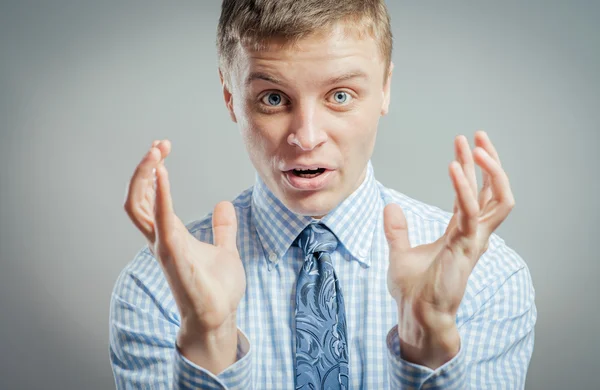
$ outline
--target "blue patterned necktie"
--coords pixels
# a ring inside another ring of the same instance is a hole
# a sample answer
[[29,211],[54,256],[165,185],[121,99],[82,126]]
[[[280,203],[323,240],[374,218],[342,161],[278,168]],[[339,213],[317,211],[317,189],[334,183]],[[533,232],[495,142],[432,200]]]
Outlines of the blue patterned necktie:
[[347,389],[349,380],[348,367],[348,357],[345,313],[342,293],[332,265],[330,253],[336,249],[338,241],[335,235],[322,224],[313,223],[304,229],[294,243],[304,251],[305,261],[299,273],[296,290],[296,338],[295,389],[314,389],[333,390]]

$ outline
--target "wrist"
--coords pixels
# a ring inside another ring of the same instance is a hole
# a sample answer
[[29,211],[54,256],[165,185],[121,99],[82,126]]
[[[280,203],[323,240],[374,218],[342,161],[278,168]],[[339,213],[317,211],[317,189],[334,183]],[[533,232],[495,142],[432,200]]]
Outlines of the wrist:
[[421,365],[435,370],[449,361],[457,355],[460,349],[460,335],[456,326],[446,330],[428,331],[421,330],[418,336],[414,337],[408,337],[398,328],[400,343],[401,358],[415,364]]
[[235,315],[233,317],[217,328],[209,330],[202,329],[191,321],[183,321],[177,336],[177,347],[182,355],[192,362],[216,375],[237,361],[237,352],[238,336]]

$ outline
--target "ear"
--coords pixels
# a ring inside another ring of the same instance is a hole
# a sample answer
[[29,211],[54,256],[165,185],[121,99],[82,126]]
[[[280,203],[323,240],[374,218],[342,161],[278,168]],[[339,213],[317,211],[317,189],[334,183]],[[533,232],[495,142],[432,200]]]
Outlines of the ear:
[[389,110],[390,99],[391,87],[391,82],[394,65],[391,61],[390,64],[386,82],[385,83],[383,90],[383,98],[381,111],[381,115],[383,116],[387,114]]
[[219,70],[219,76],[220,80],[223,90],[223,95],[226,106],[229,112],[231,118],[233,122],[237,123],[237,120],[234,112],[233,105],[233,95],[224,79],[223,73],[222,72],[220,68]]

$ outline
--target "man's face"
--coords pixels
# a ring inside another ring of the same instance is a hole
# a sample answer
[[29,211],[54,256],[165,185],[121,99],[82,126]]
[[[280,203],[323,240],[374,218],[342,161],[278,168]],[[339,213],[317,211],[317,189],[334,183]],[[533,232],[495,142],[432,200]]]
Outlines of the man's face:
[[365,177],[367,164],[374,148],[379,118],[388,111],[391,70],[384,85],[384,62],[374,39],[366,34],[363,38],[346,33],[339,27],[332,30],[310,36],[291,47],[274,44],[267,50],[256,51],[249,48],[242,48],[230,75],[231,91],[224,87],[224,96],[232,118],[238,124],[251,160],[259,175],[271,191],[292,211],[298,214],[320,217],[328,213],[359,187]]

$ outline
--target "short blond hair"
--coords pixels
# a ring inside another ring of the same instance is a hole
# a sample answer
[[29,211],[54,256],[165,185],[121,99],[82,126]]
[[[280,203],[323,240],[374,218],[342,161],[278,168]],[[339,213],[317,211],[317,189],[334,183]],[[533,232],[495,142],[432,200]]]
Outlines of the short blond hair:
[[384,0],[223,0],[217,32],[217,49],[219,61],[219,67],[227,83],[229,72],[241,47],[248,45],[256,49],[265,48],[272,39],[283,39],[286,44],[292,44],[309,35],[331,28],[338,23],[345,22],[345,29],[349,32],[357,33],[361,36],[367,32],[376,42],[385,65],[384,80],[387,75],[391,61],[392,51],[392,36],[389,15]]

